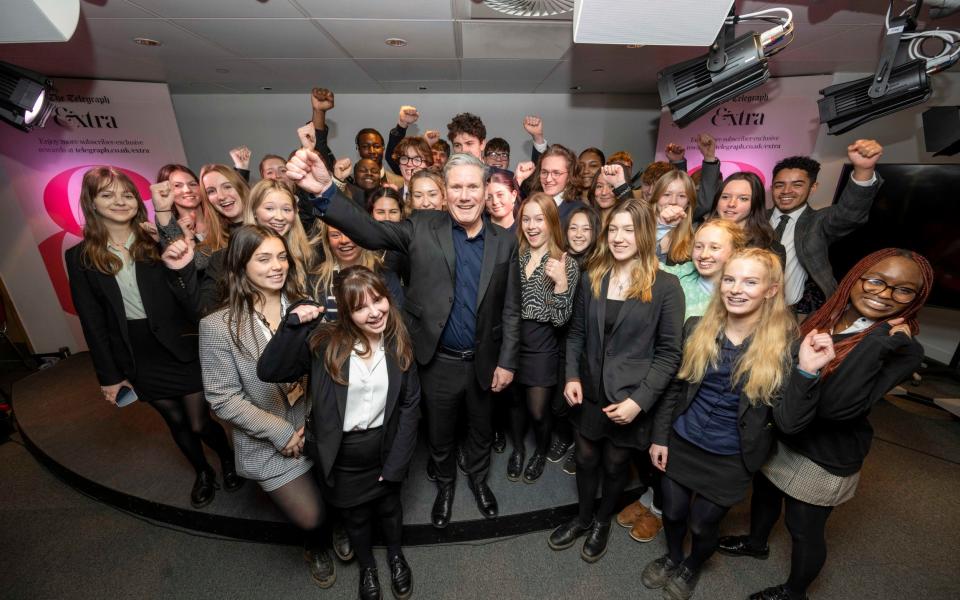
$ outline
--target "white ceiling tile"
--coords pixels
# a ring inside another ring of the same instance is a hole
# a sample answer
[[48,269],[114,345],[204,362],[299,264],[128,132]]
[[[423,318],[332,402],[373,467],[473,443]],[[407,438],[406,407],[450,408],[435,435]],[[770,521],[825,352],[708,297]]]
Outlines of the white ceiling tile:
[[347,59],[270,59],[255,61],[270,72],[272,81],[285,81],[294,83],[307,84],[311,87],[324,87],[343,92],[364,90],[379,89],[375,81],[360,68],[353,60]]
[[189,82],[231,83],[241,81],[262,81],[276,77],[271,71],[256,61],[237,59],[209,59],[202,57],[196,60],[188,61],[180,61],[165,65],[167,81],[172,83]]
[[[346,20],[326,19],[316,21],[328,32],[355,58],[457,58],[453,22],[447,21],[399,21],[377,20]],[[383,41],[392,37],[402,38],[409,43],[403,47],[388,47]]]
[[534,93],[541,80],[532,81],[508,80],[491,81],[471,80],[463,80],[461,83],[461,91],[464,93],[504,93],[508,94],[517,93]]
[[227,48],[239,55],[248,58],[345,58],[343,52],[322,32],[316,28],[309,19],[275,19],[267,21],[252,19],[176,19],[174,23]]
[[[206,41],[201,39],[166,21],[155,19],[92,19],[87,22],[89,29],[89,46],[122,52],[136,58],[165,58],[184,57],[190,58],[203,57],[229,57],[230,53]],[[137,45],[131,40],[136,37],[144,37],[160,41],[162,45],[157,47],[149,47]],[[67,44],[75,44],[76,34],[74,39]]]
[[462,22],[462,36],[463,58],[482,58],[486,59],[501,58],[549,59],[560,59],[569,49],[572,44],[572,25],[568,22],[563,23],[553,22],[506,21],[501,22],[483,21],[485,22]]
[[381,81],[409,81],[432,80],[455,80],[460,78],[460,62],[455,59],[359,59],[355,62],[374,79]]
[[170,90],[172,94],[218,94],[229,93],[235,90],[214,83],[196,82],[186,82],[184,83],[170,83]]
[[481,80],[490,81],[505,80],[528,81],[539,81],[545,78],[559,63],[555,60],[495,59],[463,59],[462,64],[462,79],[467,80]]
[[399,81],[381,81],[380,83],[388,93],[459,93],[461,90],[459,81],[425,81],[421,82]]
[[388,19],[422,19],[453,20],[451,0],[296,0],[313,18]]
[[[132,3],[167,18],[268,18],[303,17],[302,13],[298,10],[287,0],[128,0]],[[110,0],[111,4],[118,0]]]
[[80,0],[81,18],[147,18],[157,16],[136,6],[125,0]]

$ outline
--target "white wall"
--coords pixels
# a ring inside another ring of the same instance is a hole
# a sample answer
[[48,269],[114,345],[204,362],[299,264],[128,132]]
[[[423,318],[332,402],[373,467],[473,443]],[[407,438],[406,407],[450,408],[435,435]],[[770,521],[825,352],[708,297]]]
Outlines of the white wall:
[[[656,95],[478,94],[341,94],[336,96],[336,107],[328,115],[331,147],[338,158],[347,156],[357,159],[354,137],[359,128],[375,127],[385,136],[396,123],[400,105],[409,104],[418,108],[422,118],[411,129],[410,134],[421,134],[428,129],[438,129],[446,140],[446,125],[456,113],[472,112],[482,118],[487,130],[487,138],[502,137],[511,144],[511,165],[530,158],[531,140],[520,124],[525,114],[537,114],[543,117],[547,141],[566,144],[575,151],[589,146],[630,151],[639,165],[651,159],[660,112]],[[244,143],[252,149],[255,164],[264,153],[285,154],[298,146],[295,130],[311,118],[309,96],[291,94],[198,95],[172,95],[186,153],[191,165],[197,168],[208,162],[229,162],[228,149]]]

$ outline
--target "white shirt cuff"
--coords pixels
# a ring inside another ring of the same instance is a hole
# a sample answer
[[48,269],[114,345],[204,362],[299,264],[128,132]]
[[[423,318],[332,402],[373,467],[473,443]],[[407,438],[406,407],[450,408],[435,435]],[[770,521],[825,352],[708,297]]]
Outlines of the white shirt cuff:
[[877,181],[877,176],[875,171],[870,180],[864,181],[860,181],[853,178],[853,174],[851,172],[851,181],[856,184],[865,187],[869,187],[874,185]]
[[533,145],[536,150],[541,153],[545,152],[548,147],[548,143],[545,139],[542,144],[538,144],[534,141]]

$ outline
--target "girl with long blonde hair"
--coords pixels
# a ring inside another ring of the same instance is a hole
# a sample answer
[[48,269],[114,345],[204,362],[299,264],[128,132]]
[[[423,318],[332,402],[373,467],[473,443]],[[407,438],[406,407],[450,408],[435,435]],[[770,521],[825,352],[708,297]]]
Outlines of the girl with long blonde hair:
[[209,203],[220,216],[225,230],[229,231],[243,224],[244,207],[248,199],[250,188],[246,181],[231,167],[221,164],[207,164],[202,167],[200,173],[200,194],[203,202]]
[[686,172],[674,169],[661,176],[654,184],[651,195],[651,207],[657,218],[657,236],[656,253],[659,260],[664,264],[673,265],[689,261],[692,254],[694,239],[694,209],[697,203],[697,192],[695,184]]
[[[554,530],[547,544],[556,551],[572,546],[581,535],[587,534],[580,557],[593,563],[605,553],[614,509],[629,477],[629,464],[632,453],[648,449],[653,420],[649,417],[675,374],[681,359],[681,337],[684,307],[682,290],[676,276],[659,271],[655,250],[655,220],[646,204],[631,199],[613,209],[605,222],[605,233],[581,280],[567,338],[565,396],[569,405],[581,407],[574,417],[576,474],[579,503],[578,516]],[[595,499],[603,472],[602,500],[596,505]]]
[[250,193],[249,200],[244,207],[244,225],[261,225],[270,228],[285,238],[292,259],[296,262],[298,282],[302,289],[306,289],[306,274],[312,270],[316,262],[316,254],[299,219],[296,198],[288,185],[280,181],[268,179],[264,179],[254,185]]
[[[690,319],[684,327],[685,339],[682,365],[665,401],[657,408],[656,428],[650,454],[655,466],[662,470],[663,520],[669,553],[648,564],[641,577],[648,588],[664,588],[669,597],[690,598],[698,582],[701,567],[717,548],[719,524],[729,508],[745,498],[753,475],[762,467],[772,446],[774,434],[771,419],[788,428],[794,419],[788,412],[816,383],[803,372],[815,372],[822,366],[814,353],[800,351],[799,369],[793,369],[791,347],[798,336],[796,322],[783,297],[783,270],[779,258],[770,250],[751,248],[740,251],[726,262],[718,289],[702,317]],[[691,551],[684,555],[684,540],[689,525],[692,535]]]

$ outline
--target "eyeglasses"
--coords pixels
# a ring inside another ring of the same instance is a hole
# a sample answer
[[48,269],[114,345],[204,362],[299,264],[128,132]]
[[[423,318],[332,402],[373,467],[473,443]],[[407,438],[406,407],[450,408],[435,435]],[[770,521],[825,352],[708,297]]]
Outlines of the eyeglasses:
[[549,171],[543,170],[545,171],[541,171],[541,177],[545,179],[549,178],[558,179],[568,173],[568,171]]
[[497,151],[486,152],[485,157],[491,158],[502,159],[509,159],[509,152]]
[[413,156],[415,157],[407,156],[402,156],[398,158],[399,165],[403,165],[422,166],[424,163],[424,159],[419,156]]
[[887,289],[891,289],[891,298],[896,302],[900,304],[907,304],[913,301],[919,291],[906,287],[890,286],[887,282],[877,278],[860,278],[861,284],[863,292],[876,295],[880,295]]

